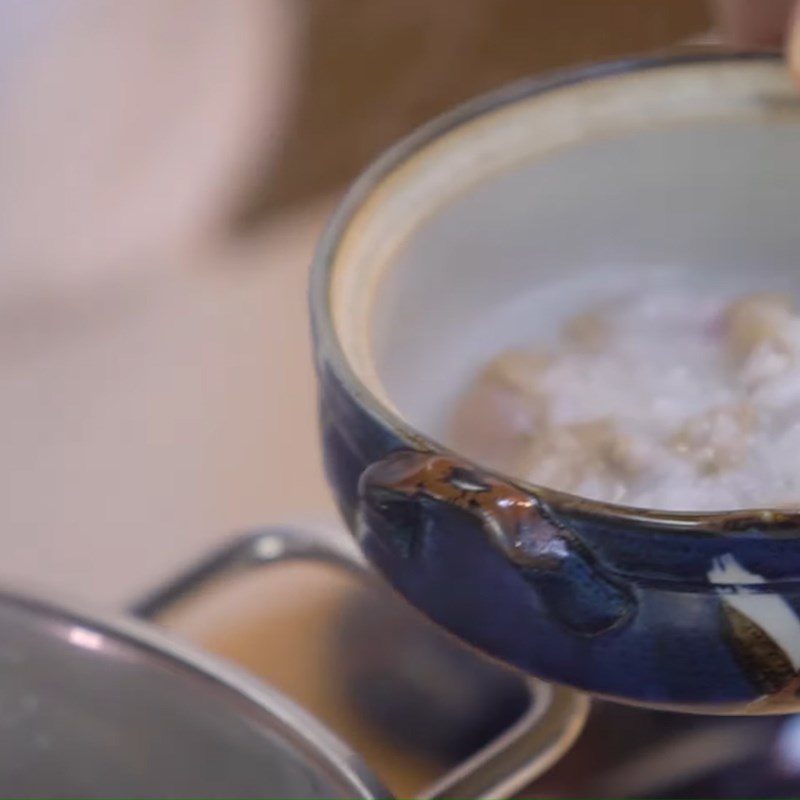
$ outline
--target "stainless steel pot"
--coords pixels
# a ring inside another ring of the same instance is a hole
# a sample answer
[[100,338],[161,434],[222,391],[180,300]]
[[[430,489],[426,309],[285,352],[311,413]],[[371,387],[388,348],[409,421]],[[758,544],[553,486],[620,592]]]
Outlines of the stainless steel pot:
[[[359,558],[347,545],[335,548],[311,535],[282,528],[249,535],[237,540],[137,606],[133,615],[109,616],[9,591],[0,591],[0,795],[42,797],[209,797],[364,798],[389,797],[387,790],[354,752],[306,712],[275,690],[226,663],[178,643],[135,615],[150,620],[202,587],[246,569],[290,559],[315,559],[366,574]],[[587,701],[575,693],[530,680],[531,711],[497,741],[424,793],[424,797],[502,797],[514,792],[550,766],[576,738],[585,717]]]

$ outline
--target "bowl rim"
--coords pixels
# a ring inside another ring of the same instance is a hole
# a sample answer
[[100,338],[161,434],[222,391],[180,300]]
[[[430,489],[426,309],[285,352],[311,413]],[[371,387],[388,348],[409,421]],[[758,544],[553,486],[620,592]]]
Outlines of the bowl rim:
[[701,46],[680,48],[655,55],[635,56],[549,72],[539,76],[525,78],[476,97],[428,121],[387,149],[357,177],[338,204],[323,230],[312,260],[309,290],[309,305],[317,364],[328,366],[365,413],[381,427],[391,430],[400,440],[419,451],[453,457],[526,492],[552,512],[599,523],[628,523],[634,528],[692,534],[744,534],[757,528],[759,539],[765,533],[781,538],[800,538],[800,512],[766,507],[712,511],[677,511],[637,507],[596,500],[525,481],[470,459],[408,423],[401,415],[383,403],[358,375],[344,350],[334,322],[332,304],[332,286],[338,250],[355,217],[385,180],[420,150],[455,129],[487,113],[545,93],[592,81],[626,74],[693,64],[752,61],[774,63],[784,57],[780,51],[769,49],[739,49]]

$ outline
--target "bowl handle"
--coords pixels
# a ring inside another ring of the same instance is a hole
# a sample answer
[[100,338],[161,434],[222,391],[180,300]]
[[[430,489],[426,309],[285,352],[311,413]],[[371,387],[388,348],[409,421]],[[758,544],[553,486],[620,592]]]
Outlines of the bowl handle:
[[598,635],[627,622],[636,610],[636,597],[627,582],[609,572],[577,534],[556,521],[536,496],[524,489],[456,458],[402,449],[366,469],[359,483],[359,521],[361,537],[370,537],[401,560],[422,557],[424,537],[455,537],[477,532],[492,544],[535,592],[549,617],[579,635]]
[[[589,706],[588,698],[581,693],[562,687],[550,685],[531,677],[524,677],[531,699],[530,707],[513,726],[420,794],[420,800],[435,800],[447,798],[504,798],[512,796],[546,771],[568,750],[583,729]],[[131,611],[138,616],[153,621],[213,583],[257,567],[298,560],[315,562],[340,567],[368,581],[377,579],[352,540],[344,535],[334,538],[312,531],[281,527],[274,527],[241,536],[132,606]]]

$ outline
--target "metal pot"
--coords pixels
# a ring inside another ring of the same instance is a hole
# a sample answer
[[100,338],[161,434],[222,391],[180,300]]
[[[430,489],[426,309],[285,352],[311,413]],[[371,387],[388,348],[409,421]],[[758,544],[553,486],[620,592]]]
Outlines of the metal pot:
[[[138,605],[132,615],[109,616],[11,591],[0,591],[0,793],[6,796],[373,798],[390,795],[355,753],[307,713],[278,692],[223,661],[178,643],[138,617],[152,618],[205,585],[243,569],[287,559],[312,558],[362,572],[361,560],[345,547],[334,549],[308,534],[282,529],[262,532],[241,538]],[[535,700],[529,713],[497,741],[426,792],[425,797],[501,797],[516,790],[551,765],[578,735],[587,709],[584,697],[532,681],[528,685]]]

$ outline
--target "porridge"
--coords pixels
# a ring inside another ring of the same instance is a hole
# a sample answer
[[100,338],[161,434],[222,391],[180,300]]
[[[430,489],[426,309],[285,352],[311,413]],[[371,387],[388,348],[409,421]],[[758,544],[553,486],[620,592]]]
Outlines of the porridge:
[[765,506],[800,507],[800,319],[788,295],[754,294],[723,301],[687,291],[672,290],[651,295],[630,296],[590,307],[566,322],[553,345],[522,347],[499,354],[482,369],[458,401],[449,437],[451,443],[470,457],[525,480],[596,499],[636,506],[680,510],[715,510]]

